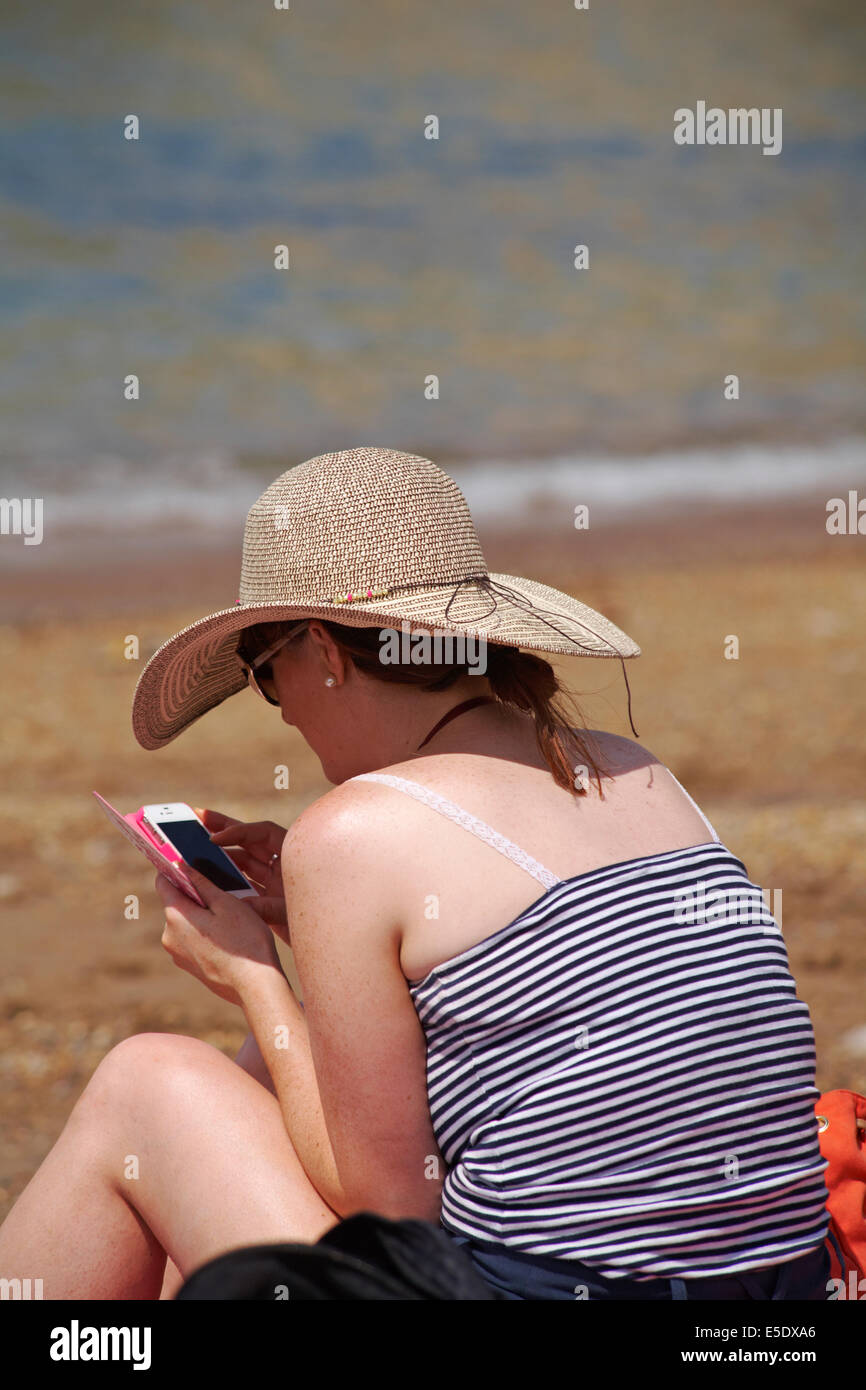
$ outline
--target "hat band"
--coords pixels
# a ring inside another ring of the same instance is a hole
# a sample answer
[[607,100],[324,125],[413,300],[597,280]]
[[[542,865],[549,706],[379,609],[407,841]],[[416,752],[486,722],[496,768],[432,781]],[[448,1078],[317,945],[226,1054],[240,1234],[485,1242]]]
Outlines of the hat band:
[[[421,581],[411,584],[370,588],[363,583],[352,591],[332,596],[329,600],[320,601],[322,605],[341,606],[381,598],[403,597],[417,591],[446,590],[453,584],[453,588],[444,611],[445,620],[457,624],[467,620],[452,616],[451,609],[465,585],[474,585],[482,589],[490,600],[490,607],[479,618],[484,622],[497,610],[497,596],[532,616],[570,643],[584,646],[588,651],[595,650],[586,643],[582,644],[572,635],[548,619],[555,618],[563,619],[564,615],[538,606],[521,593],[506,585],[494,581],[486,570],[469,574],[458,580],[439,584],[429,581]],[[616,648],[610,637],[601,635],[586,623],[570,617],[566,621],[582,628],[601,642]],[[300,597],[292,602],[305,607],[309,602]],[[242,600],[236,599],[235,604],[240,605]]]

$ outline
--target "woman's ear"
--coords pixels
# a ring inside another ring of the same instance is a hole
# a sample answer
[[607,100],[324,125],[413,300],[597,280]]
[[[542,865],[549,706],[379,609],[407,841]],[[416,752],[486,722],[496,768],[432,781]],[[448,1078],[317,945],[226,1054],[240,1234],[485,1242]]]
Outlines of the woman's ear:
[[330,676],[334,677],[338,686],[345,682],[352,662],[324,625],[317,621],[312,621],[308,629],[318,659],[321,664],[323,681]]

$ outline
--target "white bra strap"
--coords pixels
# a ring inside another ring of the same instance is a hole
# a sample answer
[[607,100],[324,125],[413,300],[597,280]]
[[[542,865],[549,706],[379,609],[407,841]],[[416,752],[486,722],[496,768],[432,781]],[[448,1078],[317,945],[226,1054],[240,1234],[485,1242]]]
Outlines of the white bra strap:
[[720,838],[718,834],[704,813],[686,790],[668,767],[667,770],[676,784],[684,794],[701,817],[710,832],[714,841],[721,843]]
[[404,792],[444,815],[503,854],[519,867],[528,872],[547,889],[554,887],[562,881],[512,842],[500,834],[487,824],[427,787],[405,779],[385,774],[369,773],[359,775],[347,780],[377,782]]

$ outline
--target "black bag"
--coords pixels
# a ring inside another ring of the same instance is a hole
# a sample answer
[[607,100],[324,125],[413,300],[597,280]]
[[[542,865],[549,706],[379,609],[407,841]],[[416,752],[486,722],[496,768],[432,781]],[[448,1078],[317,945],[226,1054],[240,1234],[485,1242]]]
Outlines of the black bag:
[[460,1247],[437,1225],[417,1219],[393,1220],[364,1211],[347,1218],[325,1233],[317,1243],[260,1245],[229,1252],[206,1263],[187,1279],[176,1295],[176,1300],[403,1300],[497,1300],[504,1296],[484,1282]]

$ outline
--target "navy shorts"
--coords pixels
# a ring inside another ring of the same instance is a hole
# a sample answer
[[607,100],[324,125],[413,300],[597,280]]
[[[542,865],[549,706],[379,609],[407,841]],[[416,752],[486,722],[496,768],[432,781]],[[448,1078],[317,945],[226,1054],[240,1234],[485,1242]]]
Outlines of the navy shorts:
[[626,1278],[611,1279],[578,1262],[512,1252],[502,1245],[471,1241],[450,1231],[446,1232],[468,1256],[480,1277],[506,1299],[523,1300],[748,1300],[780,1300],[827,1301],[831,1267],[830,1256],[824,1244],[791,1261],[759,1270],[696,1279],[656,1278],[645,1280]]

